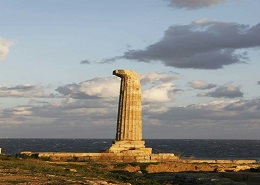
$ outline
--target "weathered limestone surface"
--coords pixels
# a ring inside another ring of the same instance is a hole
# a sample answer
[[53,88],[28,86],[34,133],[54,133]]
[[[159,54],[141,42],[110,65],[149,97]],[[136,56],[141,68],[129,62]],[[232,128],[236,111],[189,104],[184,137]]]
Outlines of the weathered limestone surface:
[[134,153],[136,152],[124,154],[126,153],[76,153],[56,152],[21,152],[21,154],[29,156],[32,156],[42,158],[49,158],[50,160],[57,161],[66,161],[70,160],[77,161],[87,161],[110,162],[149,162],[147,163],[154,162],[172,162],[176,161],[181,162],[184,164],[186,163],[197,164],[201,163],[202,164],[206,163],[211,164],[231,164],[235,165],[252,164],[257,164],[257,160],[182,160],[178,158],[178,157],[171,153],[163,153],[146,155],[144,154],[138,154]]
[[167,162],[179,160],[180,159],[172,154],[153,154],[149,155],[142,153],[137,153],[133,150],[134,151],[129,151],[126,153],[123,152],[119,153],[77,153],[55,152],[21,152],[22,155],[32,156],[38,158],[48,158],[49,160],[56,161],[86,161],[107,162],[142,162],[146,163],[155,162]]
[[215,164],[213,163],[220,164],[252,164],[256,163],[256,160],[212,160],[214,159],[210,160],[192,160],[188,159],[190,160],[182,160],[182,162],[191,163],[208,163]]
[[141,94],[141,90],[140,77],[134,71],[130,70],[115,70],[112,74],[121,78],[120,94],[119,101],[118,109],[117,126],[116,139],[110,148],[106,150],[106,152],[113,153],[129,153],[144,154],[148,155],[152,153],[152,148],[145,148],[145,143],[142,139],[142,113]]
[[116,140],[119,141],[124,140],[137,141],[141,141],[142,139],[142,118],[141,95],[141,89],[140,78],[134,71],[130,70],[117,70],[113,71],[113,75],[115,75],[121,78],[120,94],[119,101],[118,111],[117,126]]

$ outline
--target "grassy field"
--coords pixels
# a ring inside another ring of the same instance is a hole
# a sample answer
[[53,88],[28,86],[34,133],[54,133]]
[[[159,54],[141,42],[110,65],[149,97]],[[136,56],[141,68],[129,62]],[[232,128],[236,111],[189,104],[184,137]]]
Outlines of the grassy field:
[[129,173],[125,171],[113,171],[109,170],[108,164],[100,164],[88,162],[89,163],[83,163],[63,162],[57,163],[35,159],[23,159],[18,157],[1,155],[0,158],[0,184],[58,184],[62,185],[73,184],[135,184],[161,184],[157,181],[152,179],[148,179],[142,176],[133,173]]
[[[224,169],[231,171],[237,167],[235,164],[205,164],[173,162],[171,163],[156,163],[152,164],[146,163],[105,163],[83,162],[56,162],[30,158],[21,158],[21,156],[0,155],[0,185],[52,185],[68,185],[73,184],[106,185],[110,184],[125,185],[157,185],[161,184],[168,185],[232,185],[260,185],[260,165],[256,164],[249,166],[250,169],[239,172],[222,172],[220,173],[214,170],[215,168]],[[242,167],[248,167],[248,166],[242,164]]]

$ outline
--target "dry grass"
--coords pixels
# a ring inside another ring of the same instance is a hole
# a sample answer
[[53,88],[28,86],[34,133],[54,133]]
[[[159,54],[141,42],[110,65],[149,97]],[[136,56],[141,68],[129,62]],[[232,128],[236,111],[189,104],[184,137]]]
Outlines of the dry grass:
[[0,155],[0,184],[29,184],[34,185],[39,184],[43,185],[46,184],[61,184],[59,185],[68,184],[91,184],[95,182],[98,184],[106,183],[105,182],[113,184],[125,184],[129,183],[134,185],[135,184],[159,184],[156,180],[150,179],[143,177],[137,177],[132,173],[125,171],[110,171],[107,164],[101,164],[89,162],[75,163],[73,162],[57,163],[35,159],[29,159],[31,158],[24,159],[12,156]]

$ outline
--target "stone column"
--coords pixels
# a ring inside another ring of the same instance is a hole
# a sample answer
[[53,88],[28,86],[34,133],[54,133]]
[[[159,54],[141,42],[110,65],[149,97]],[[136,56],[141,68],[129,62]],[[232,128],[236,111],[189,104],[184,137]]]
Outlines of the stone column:
[[118,110],[116,139],[110,148],[109,148],[104,152],[115,153],[123,153],[126,155],[150,155],[152,152],[152,148],[145,148],[145,143],[142,139],[142,117],[141,94],[141,90],[140,77],[134,71],[130,70],[115,70],[112,74],[121,78],[121,83],[119,101]]
[[138,141],[142,140],[142,119],[141,96],[141,89],[140,78],[134,71],[128,70],[114,70],[113,74],[121,78],[121,82],[119,102],[118,111],[117,125],[117,129],[116,140],[125,140]]

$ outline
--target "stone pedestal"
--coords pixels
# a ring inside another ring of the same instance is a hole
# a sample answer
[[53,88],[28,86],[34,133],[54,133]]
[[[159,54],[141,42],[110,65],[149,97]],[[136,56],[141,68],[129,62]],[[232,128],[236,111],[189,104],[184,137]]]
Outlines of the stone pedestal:
[[114,141],[114,142],[111,147],[107,150],[110,153],[118,153],[133,154],[137,154],[148,155],[152,153],[152,148],[145,148],[145,142],[143,141]]

